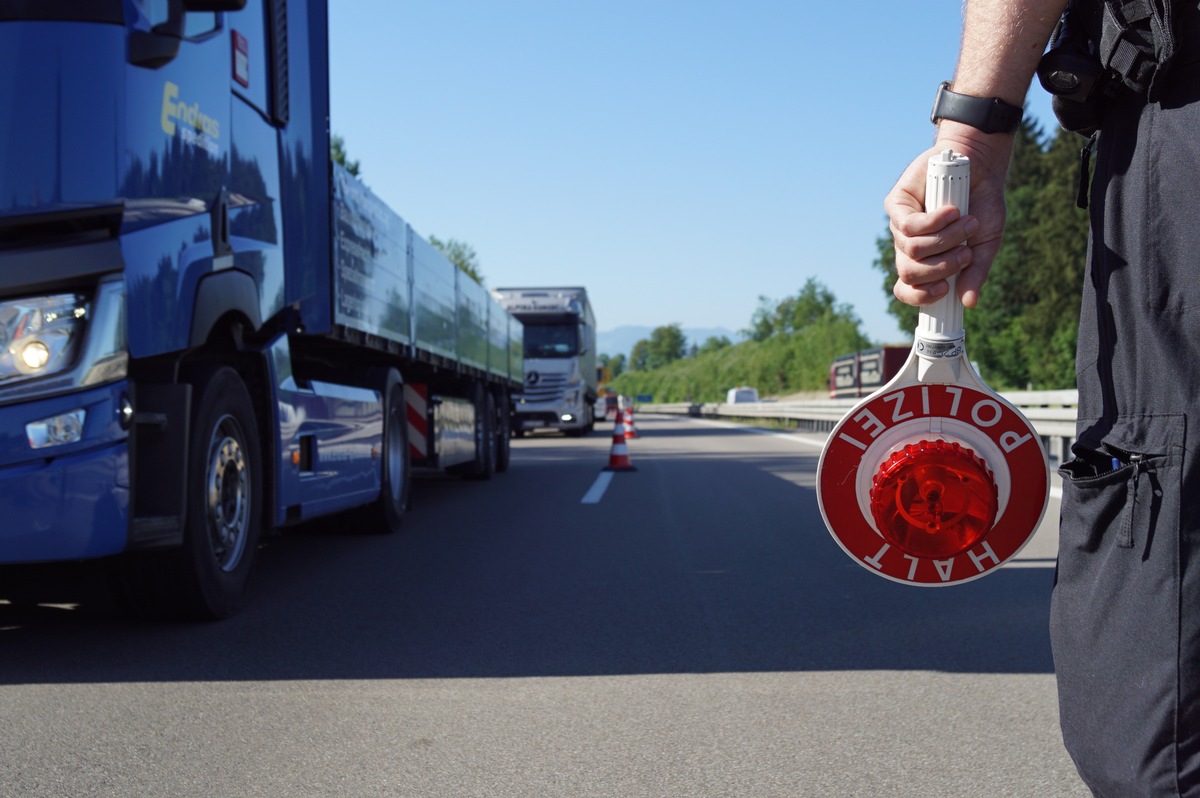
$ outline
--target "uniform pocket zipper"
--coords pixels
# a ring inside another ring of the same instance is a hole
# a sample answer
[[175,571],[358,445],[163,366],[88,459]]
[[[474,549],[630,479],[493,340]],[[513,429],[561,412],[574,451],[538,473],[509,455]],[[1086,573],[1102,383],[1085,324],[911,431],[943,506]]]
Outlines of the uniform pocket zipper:
[[1132,470],[1129,479],[1124,521],[1117,538],[1117,546],[1124,548],[1133,548],[1133,523],[1137,502],[1137,494],[1139,478],[1145,463],[1145,455],[1126,451],[1105,442],[1102,447],[1113,456],[1114,472],[1125,465],[1132,465]]

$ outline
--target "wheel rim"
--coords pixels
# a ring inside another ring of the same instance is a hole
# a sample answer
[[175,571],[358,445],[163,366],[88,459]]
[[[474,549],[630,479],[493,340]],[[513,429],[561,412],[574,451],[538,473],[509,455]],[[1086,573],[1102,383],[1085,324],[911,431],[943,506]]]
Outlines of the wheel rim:
[[232,416],[224,416],[215,427],[210,443],[207,470],[207,512],[210,543],[215,560],[222,571],[229,572],[235,570],[242,559],[248,536],[250,521],[250,509],[251,477],[246,461],[240,426]]

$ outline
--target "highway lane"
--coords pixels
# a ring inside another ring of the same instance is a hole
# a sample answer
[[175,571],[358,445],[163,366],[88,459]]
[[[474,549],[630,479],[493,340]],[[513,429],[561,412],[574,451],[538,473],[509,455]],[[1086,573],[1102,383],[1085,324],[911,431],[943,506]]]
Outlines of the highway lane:
[[638,417],[639,438],[628,442],[635,472],[614,474],[601,492],[595,487],[610,450],[611,424],[584,440],[540,436],[516,441],[510,472],[484,483],[422,478],[403,534],[377,537],[332,520],[294,531],[264,547],[248,610],[221,624],[182,626],[130,622],[116,614],[87,572],[45,596],[68,604],[30,607],[0,604],[0,727],[9,730],[0,760],[0,796],[1007,796],[1087,796],[1059,743],[1046,620],[1052,572],[1056,502],[1022,563],[953,589],[917,589],[878,578],[847,558],[824,531],[812,487],[821,436],[755,431],[686,419]]

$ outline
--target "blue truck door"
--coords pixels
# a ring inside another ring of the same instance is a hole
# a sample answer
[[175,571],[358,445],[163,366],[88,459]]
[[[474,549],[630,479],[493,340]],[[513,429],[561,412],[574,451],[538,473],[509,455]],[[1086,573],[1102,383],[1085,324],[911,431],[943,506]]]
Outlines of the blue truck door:
[[273,317],[285,304],[278,130],[286,116],[279,88],[273,82],[277,71],[273,58],[278,47],[269,36],[280,3],[249,0],[243,9],[223,16],[228,52],[222,79],[230,94],[229,156],[227,177],[222,198],[226,210],[224,241],[216,241],[213,273],[204,277],[197,300],[197,314],[192,327],[192,344],[201,345],[218,316],[229,308],[230,297],[242,297],[237,308],[255,324]]
[[181,350],[190,344],[193,303],[200,277],[213,271],[214,237],[221,235],[219,211],[230,158],[230,95],[227,81],[218,77],[229,73],[229,41],[222,13],[184,13],[180,1],[134,3],[139,15],[130,21],[127,116],[121,187],[126,209],[122,234],[131,312],[128,321],[131,352],[136,358]]

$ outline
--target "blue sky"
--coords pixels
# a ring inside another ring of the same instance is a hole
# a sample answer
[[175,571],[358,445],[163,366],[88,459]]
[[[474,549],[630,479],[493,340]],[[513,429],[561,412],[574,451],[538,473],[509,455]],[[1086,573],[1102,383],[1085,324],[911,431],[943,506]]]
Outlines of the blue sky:
[[[871,339],[887,343],[912,341],[887,313],[880,275],[871,265],[885,225],[881,199],[909,160],[933,141],[928,114],[937,83],[952,76],[961,24],[961,0],[818,3],[801,0],[605,0],[424,0],[331,2],[332,128],[344,137],[366,183],[422,235],[461,239],[476,248],[487,285],[583,285],[589,289],[601,331],[624,325],[745,328],[763,295],[775,300],[794,294],[813,276],[854,307]],[[1028,101],[1045,129],[1052,129],[1048,98],[1035,84]]]

